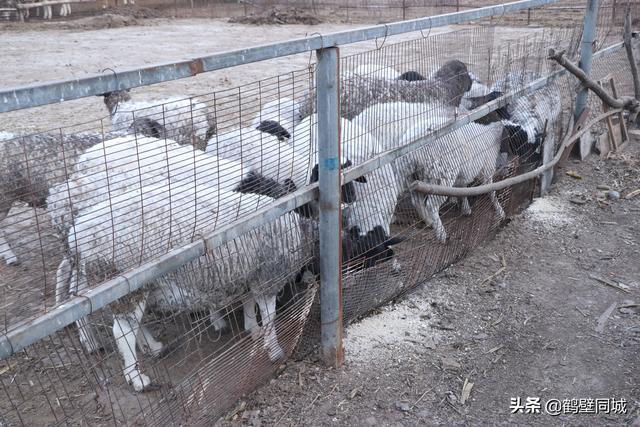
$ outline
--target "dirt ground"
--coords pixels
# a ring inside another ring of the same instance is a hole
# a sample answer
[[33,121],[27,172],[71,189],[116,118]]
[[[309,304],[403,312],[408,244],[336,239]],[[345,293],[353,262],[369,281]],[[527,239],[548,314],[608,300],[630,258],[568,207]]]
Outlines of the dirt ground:
[[[458,425],[604,426],[639,425],[640,421],[640,260],[640,198],[609,200],[597,186],[604,185],[625,195],[640,187],[640,146],[638,141],[622,153],[606,161],[593,155],[584,162],[567,166],[583,178],[577,180],[564,176],[545,198],[539,199],[472,255],[435,276],[409,296],[346,328],[344,367],[327,371],[316,361],[290,362],[280,376],[249,396],[218,426],[259,425],[447,426]],[[611,398],[627,400],[627,414],[599,414],[561,415],[510,413],[510,398],[540,397],[543,404],[550,399]],[[461,403],[464,381],[474,383],[467,402]],[[623,287],[616,289],[591,278],[591,274]]]

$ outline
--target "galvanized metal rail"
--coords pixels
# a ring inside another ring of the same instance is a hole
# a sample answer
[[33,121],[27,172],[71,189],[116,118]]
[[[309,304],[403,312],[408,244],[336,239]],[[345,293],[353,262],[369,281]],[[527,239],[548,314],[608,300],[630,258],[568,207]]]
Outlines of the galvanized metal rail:
[[97,95],[111,91],[127,89],[190,77],[203,73],[245,64],[341,45],[359,42],[454,24],[458,24],[493,16],[501,16],[507,13],[556,3],[560,0],[524,0],[466,11],[446,14],[368,27],[360,29],[331,33],[249,48],[219,53],[208,56],[181,61],[113,72],[81,78],[0,90],[0,113]]
[[[267,208],[219,229],[200,240],[174,250],[155,260],[144,264],[130,271],[72,298],[68,302],[39,317],[14,326],[0,338],[0,360],[7,358],[34,343],[62,329],[73,322],[98,310],[151,282],[157,277],[177,269],[186,263],[192,261],[205,254],[206,248],[213,248],[231,240],[255,228],[265,224],[298,207],[319,197],[319,183],[315,183],[275,201]],[[562,69],[546,77],[536,80],[523,88],[486,104],[426,137],[417,140],[410,144],[384,153],[360,165],[349,169],[343,176],[343,183],[351,181],[358,177],[391,163],[398,158],[414,151],[437,138],[463,126],[492,112],[507,104],[510,100],[543,87],[567,71]],[[594,54],[594,59],[604,58],[624,48],[624,43],[618,43]]]

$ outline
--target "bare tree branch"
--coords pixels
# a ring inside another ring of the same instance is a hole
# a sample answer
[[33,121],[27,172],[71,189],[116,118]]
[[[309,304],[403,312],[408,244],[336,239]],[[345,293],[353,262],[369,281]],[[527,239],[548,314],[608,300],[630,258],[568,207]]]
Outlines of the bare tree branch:
[[634,94],[636,99],[640,101],[640,80],[638,74],[638,68],[633,54],[632,45],[631,21],[630,7],[628,3],[627,7],[624,25],[624,42],[627,55],[630,65],[632,73],[634,88]]
[[564,56],[564,51],[557,52],[553,49],[549,49],[549,58],[555,61],[580,80],[583,86],[591,90],[605,103],[610,107],[616,109],[623,109],[628,110],[631,114],[631,120],[635,121],[636,116],[640,113],[640,101],[632,97],[626,96],[615,98],[609,94],[599,85],[585,74],[577,65],[573,63]]

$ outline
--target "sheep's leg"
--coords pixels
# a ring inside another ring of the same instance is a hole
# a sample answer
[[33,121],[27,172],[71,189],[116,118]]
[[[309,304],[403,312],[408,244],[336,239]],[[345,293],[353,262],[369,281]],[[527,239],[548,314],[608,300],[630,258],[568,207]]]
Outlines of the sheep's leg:
[[[18,265],[18,260],[15,254],[12,250],[5,236],[4,230],[0,227],[0,258],[4,259],[7,265]],[[0,208],[0,224],[7,216],[11,208],[11,205],[6,203],[2,203],[2,208]]]
[[276,297],[262,296],[255,298],[259,308],[262,320],[262,324],[264,341],[264,345],[268,352],[271,361],[275,361],[284,357],[284,352],[278,342],[275,325],[276,305]]
[[256,312],[256,301],[251,297],[243,302],[244,328],[251,333],[253,339],[256,340],[259,338],[259,331]]
[[459,200],[461,204],[461,213],[465,216],[470,216],[472,212],[471,209],[468,198],[467,197],[463,197],[459,199]]
[[444,243],[447,238],[447,234],[439,215],[439,209],[442,204],[447,200],[447,196],[431,195],[427,197],[425,205],[426,205],[426,209],[430,216],[436,236],[439,241]]
[[[83,317],[75,322],[78,332],[80,342],[88,353],[93,353],[99,351],[101,347],[94,333],[93,328],[88,319],[88,317]],[[87,285],[85,276],[81,271],[78,275],[77,271],[72,271],[71,277],[69,281],[69,295],[77,294],[78,290],[86,289]]]
[[411,197],[411,201],[419,216],[422,221],[428,226],[432,226],[432,220],[430,214],[426,208],[425,203],[425,196],[415,191],[410,192]]
[[55,300],[56,304],[60,304],[63,298],[63,295],[71,282],[72,271],[71,264],[68,258],[65,256],[62,260],[56,272],[56,285]]
[[135,391],[142,391],[151,384],[150,378],[146,375],[140,372],[136,350],[136,343],[141,329],[141,324],[146,304],[146,296],[136,302],[134,310],[128,313],[114,315],[113,332],[117,347],[123,359],[123,371],[125,378],[133,387]]
[[[496,214],[500,221],[504,219],[506,215],[498,199],[497,195],[495,191],[492,191],[489,196],[492,203],[496,212]],[[483,184],[491,184],[493,180],[493,174],[488,172],[484,177]]]
[[216,332],[223,332],[228,331],[229,327],[223,315],[217,310],[210,310],[209,318]]
[[0,258],[4,259],[7,265],[18,265],[18,260],[15,254],[12,250],[10,246],[5,237],[4,232],[0,229]]
[[140,333],[137,334],[137,343],[139,348],[145,353],[155,357],[159,356],[162,352],[164,348],[164,344],[161,342],[156,340],[150,331],[146,326],[141,324],[140,327]]

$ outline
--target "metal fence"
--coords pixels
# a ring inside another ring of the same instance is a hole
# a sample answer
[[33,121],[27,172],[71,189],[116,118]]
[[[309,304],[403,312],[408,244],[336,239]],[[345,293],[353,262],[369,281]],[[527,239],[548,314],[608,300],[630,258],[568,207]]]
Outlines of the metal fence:
[[[499,26],[485,26],[437,35],[428,34],[430,28],[480,17],[497,16],[551,2],[527,1],[468,12],[327,35],[170,64],[69,81],[0,91],[0,112],[146,85],[297,52],[319,50],[319,61],[305,69],[227,90],[145,104],[123,91],[105,95],[106,119],[28,135],[2,135],[2,207],[6,207],[0,251],[7,262],[14,253],[21,266],[1,266],[3,335],[0,339],[0,381],[6,396],[0,404],[3,425],[112,424],[209,424],[276,371],[285,359],[322,347],[326,361],[340,363],[343,325],[424,282],[428,277],[460,258],[496,232],[505,217],[520,211],[542,184],[536,180],[459,202],[431,196],[416,201],[408,187],[414,179],[462,185],[500,180],[533,169],[551,158],[572,126],[576,82],[545,59],[548,47],[563,49],[575,60],[581,39],[582,27],[531,29],[503,44]],[[594,53],[593,72],[600,78],[611,73],[624,93],[630,92],[630,77],[619,42]],[[334,46],[379,37],[380,47],[373,51],[341,58]],[[387,45],[385,36],[419,30],[414,40]],[[475,97],[494,90],[503,95],[475,109]],[[526,132],[521,115],[534,115],[539,126]],[[497,112],[510,115],[513,126],[490,122]],[[424,81],[398,81],[396,74],[408,72]],[[445,174],[452,169],[467,177],[462,180]]]

